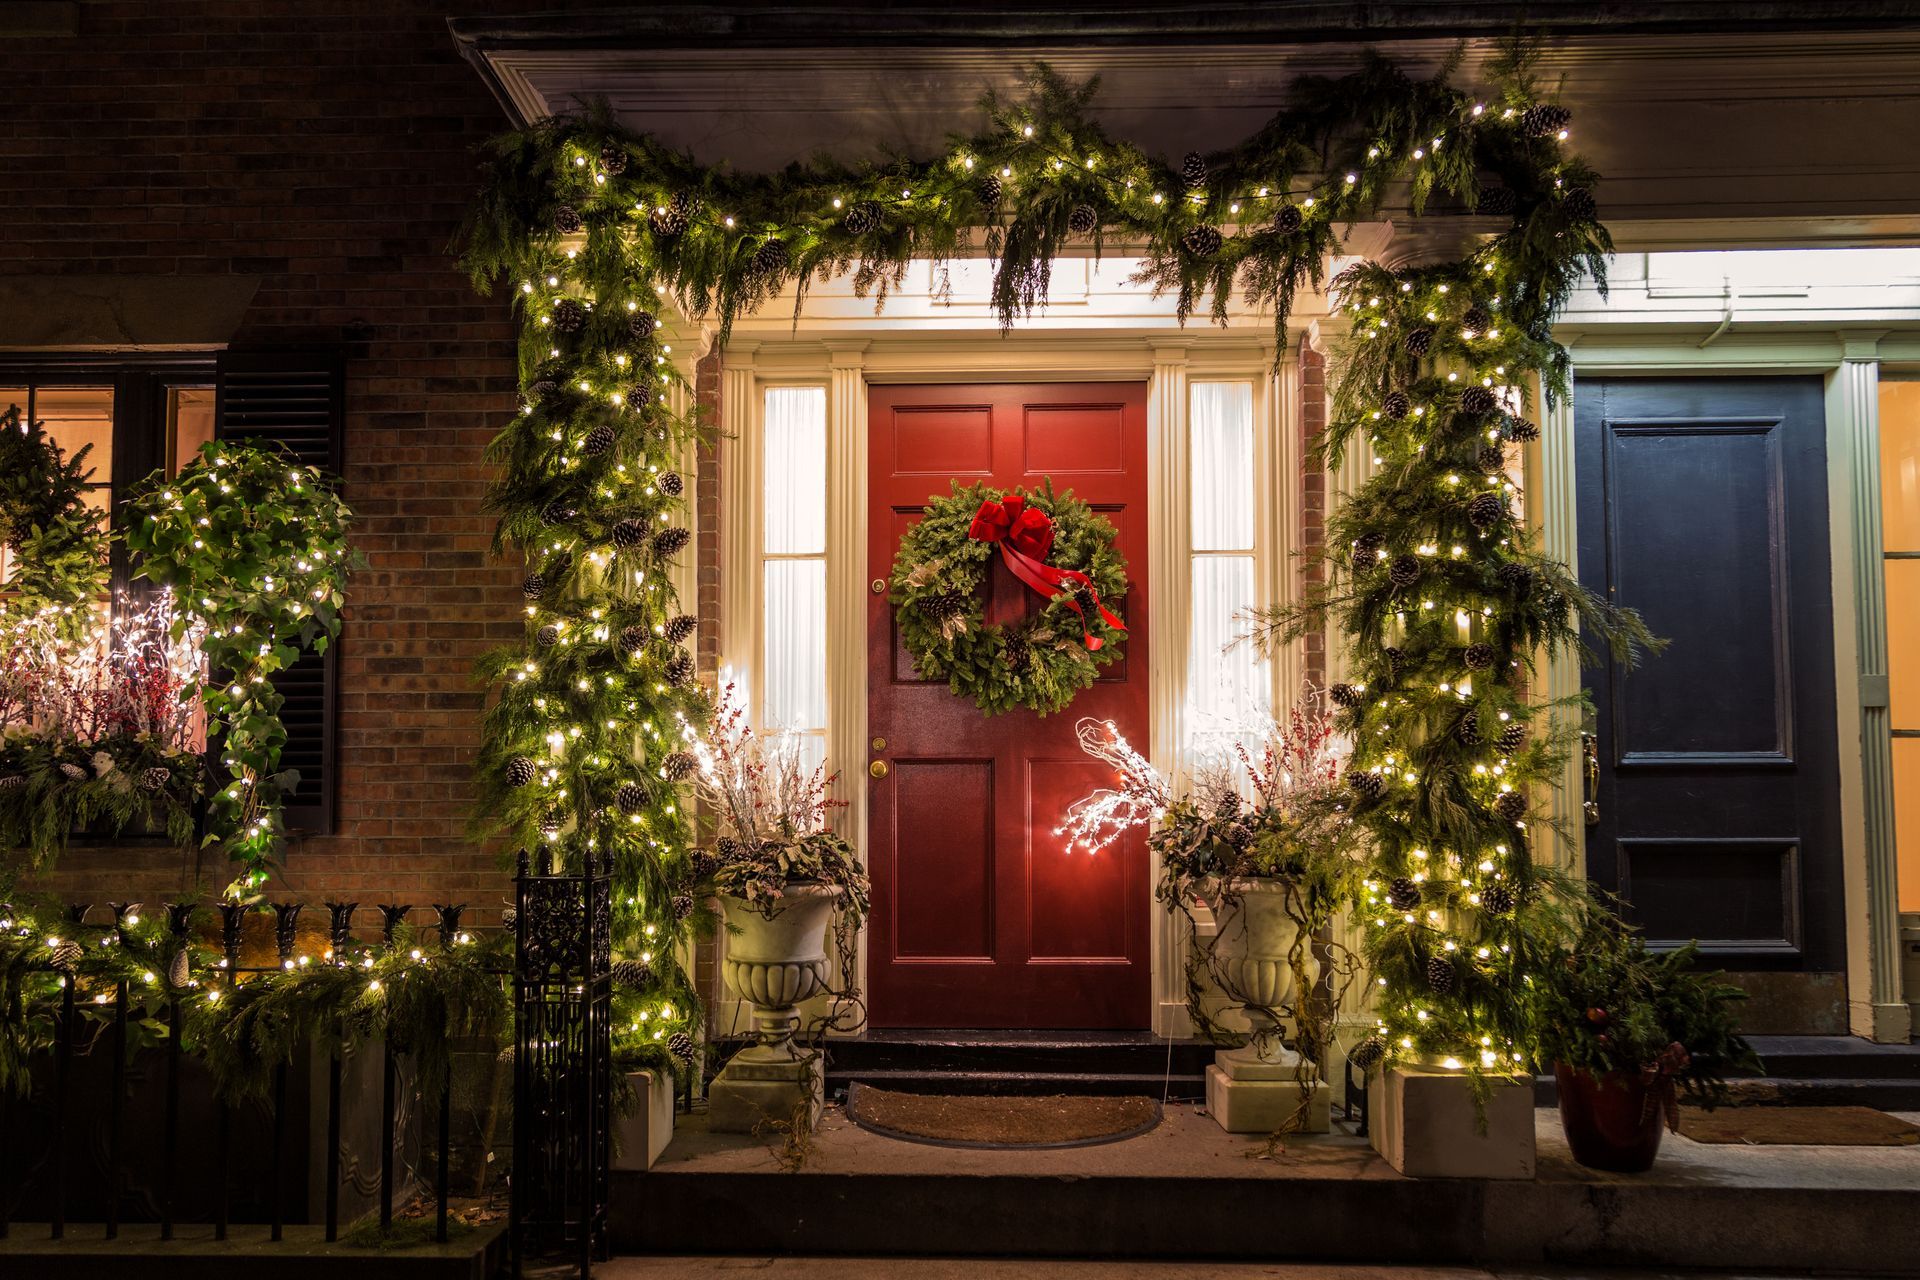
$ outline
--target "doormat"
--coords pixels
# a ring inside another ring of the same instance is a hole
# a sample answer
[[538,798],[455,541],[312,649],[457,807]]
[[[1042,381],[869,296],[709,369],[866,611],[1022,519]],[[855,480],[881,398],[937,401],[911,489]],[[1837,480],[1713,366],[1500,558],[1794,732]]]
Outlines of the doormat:
[[1858,1106],[1758,1106],[1750,1107],[1720,1107],[1710,1111],[1694,1107],[1682,1107],[1680,1134],[1695,1141],[1712,1144],[1850,1146],[1899,1146],[1920,1144],[1920,1126],[1871,1108]]
[[1133,1096],[1000,1096],[903,1093],[872,1088],[856,1082],[850,1088],[846,1114],[863,1129],[897,1139],[933,1145],[990,1149],[1041,1149],[1089,1146],[1122,1141],[1148,1132],[1159,1124],[1162,1112],[1158,1100]]

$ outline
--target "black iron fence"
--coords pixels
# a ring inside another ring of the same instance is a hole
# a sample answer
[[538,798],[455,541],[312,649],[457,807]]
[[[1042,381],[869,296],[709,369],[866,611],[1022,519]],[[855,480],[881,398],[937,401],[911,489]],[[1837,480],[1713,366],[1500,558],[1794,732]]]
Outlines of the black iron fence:
[[[107,1239],[117,1238],[126,1206],[134,1199],[158,1221],[161,1239],[173,1239],[186,1200],[196,1203],[196,1220],[212,1222],[216,1240],[227,1239],[238,1184],[247,1210],[269,1224],[271,1240],[281,1240],[289,1215],[289,1182],[304,1171],[290,1169],[290,1145],[309,1155],[315,1082],[310,1075],[293,1088],[298,1061],[276,1063],[263,1109],[216,1098],[204,1074],[188,1071],[182,1036],[186,984],[168,982],[158,1046],[140,1054],[130,1050],[135,992],[125,978],[82,999],[79,984],[57,962],[35,967],[60,975],[59,999],[51,1011],[51,1044],[42,1061],[33,1062],[34,1086],[24,1098],[0,1092],[0,1132],[8,1135],[6,1159],[0,1159],[0,1240],[7,1237],[22,1203],[43,1209],[53,1239],[64,1239],[76,1208],[97,1210]],[[301,903],[272,903],[273,965],[242,965],[249,910],[235,903],[219,903],[221,982],[231,990],[251,978],[313,962],[297,953]],[[399,1134],[412,1094],[408,1056],[384,1039],[379,1046],[379,1168],[377,1206],[382,1229],[393,1222]],[[327,1054],[324,1072],[323,1224],[326,1241],[338,1239],[341,1215],[344,1090],[352,1053],[337,1047]],[[448,1239],[452,1113],[451,1056],[441,1064],[434,1185],[437,1240]],[[352,944],[356,903],[327,903],[329,947],[319,963],[342,965]],[[137,1198],[128,1195],[130,1130],[149,1136],[155,1126],[148,1108],[158,1108],[158,1164],[143,1150],[146,1187]],[[202,1132],[182,1151],[182,1110],[185,1097],[212,1127],[211,1168]],[[438,945],[446,949],[463,940],[460,905],[436,906]],[[412,907],[381,904],[382,941],[391,946]],[[168,905],[168,933],[184,946],[193,903]],[[91,906],[77,903],[67,910],[71,926],[86,928]],[[236,1151],[244,1130],[244,1178],[236,1178]],[[132,904],[115,906],[115,925],[122,924]]]

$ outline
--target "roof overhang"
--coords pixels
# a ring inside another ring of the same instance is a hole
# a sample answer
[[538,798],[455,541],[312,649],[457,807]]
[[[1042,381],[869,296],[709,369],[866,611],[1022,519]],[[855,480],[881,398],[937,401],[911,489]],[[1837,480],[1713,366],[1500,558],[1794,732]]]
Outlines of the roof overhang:
[[[1250,133],[1283,103],[1296,78],[1349,71],[1367,46],[1382,47],[1411,71],[1436,67],[1464,40],[1466,83],[1529,6],[1429,3],[1315,3],[1017,11],[917,6],[655,6],[583,16],[451,21],[456,42],[519,124],[604,98],[626,122],[712,163],[763,171],[828,150],[842,159],[936,152],[950,134],[974,126],[983,90],[1016,88],[1025,68],[1042,59],[1070,77],[1101,77],[1098,114],[1109,131],[1168,156],[1220,146]],[[1920,24],[1910,3],[1745,3],[1732,23],[1725,3],[1567,5],[1524,18],[1542,40],[1541,72],[1575,114],[1575,143],[1603,175],[1602,206],[1621,249],[1920,243],[1920,148],[1911,144],[1920,114]]]

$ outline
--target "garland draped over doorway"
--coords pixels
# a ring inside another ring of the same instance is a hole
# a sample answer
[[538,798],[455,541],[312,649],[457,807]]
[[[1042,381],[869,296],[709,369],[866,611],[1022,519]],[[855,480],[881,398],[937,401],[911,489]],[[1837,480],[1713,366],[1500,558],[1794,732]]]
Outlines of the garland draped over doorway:
[[1375,865],[1362,903],[1381,1026],[1368,1051],[1451,1061],[1470,1072],[1509,1070],[1525,1046],[1525,973],[1558,934],[1561,918],[1531,857],[1525,796],[1550,780],[1561,746],[1525,696],[1525,678],[1540,653],[1577,644],[1582,621],[1612,640],[1631,641],[1638,621],[1606,610],[1531,545],[1500,448],[1535,431],[1522,415],[1536,375],[1548,395],[1565,392],[1567,360],[1549,325],[1584,273],[1600,281],[1611,244],[1596,215],[1593,172],[1565,148],[1570,113],[1540,97],[1517,44],[1493,61],[1483,96],[1451,85],[1459,57],[1423,81],[1372,55],[1349,77],[1298,81],[1292,103],[1247,139],[1168,165],[1109,135],[1091,118],[1094,90],[1035,67],[1023,97],[985,96],[986,126],[930,159],[857,167],[821,160],[769,175],[726,173],[618,125],[604,105],[507,135],[489,151],[485,187],[459,242],[476,286],[510,285],[520,321],[523,410],[494,442],[496,548],[528,562],[526,635],[484,665],[497,694],[480,763],[480,827],[568,860],[612,852],[618,871],[616,949],[636,960],[615,1019],[633,1056],[654,1055],[693,1026],[694,996],[675,959],[691,918],[692,833],[682,799],[680,742],[708,713],[679,642],[689,633],[663,569],[686,545],[674,451],[700,424],[671,412],[667,391],[679,376],[660,342],[660,306],[712,320],[723,342],[734,319],[788,288],[843,276],[881,305],[915,258],[944,262],[981,244],[996,263],[991,299],[1005,328],[1045,303],[1052,261],[1070,246],[1116,243],[1143,254],[1138,280],[1223,323],[1234,296],[1270,309],[1279,335],[1301,285],[1316,285],[1346,226],[1394,202],[1487,219],[1488,237],[1458,260],[1401,272],[1363,265],[1334,282],[1354,336],[1336,371],[1329,452],[1370,445],[1380,469],[1335,515],[1330,580],[1299,609],[1262,619],[1267,641],[1340,620],[1357,681],[1338,690],[1354,740],[1353,811],[1375,840]]

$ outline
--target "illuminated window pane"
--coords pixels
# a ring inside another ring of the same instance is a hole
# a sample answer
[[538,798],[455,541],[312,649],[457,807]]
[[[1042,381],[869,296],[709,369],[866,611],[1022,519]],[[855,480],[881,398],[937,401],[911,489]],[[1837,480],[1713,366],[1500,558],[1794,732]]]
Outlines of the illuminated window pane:
[[1192,548],[1196,551],[1250,551],[1254,544],[1254,484],[1252,430],[1252,388],[1249,382],[1195,383],[1190,388],[1190,460],[1192,527]]
[[825,549],[826,436],[825,391],[821,387],[769,388],[765,400],[765,530],[764,549],[769,555],[822,554]]

